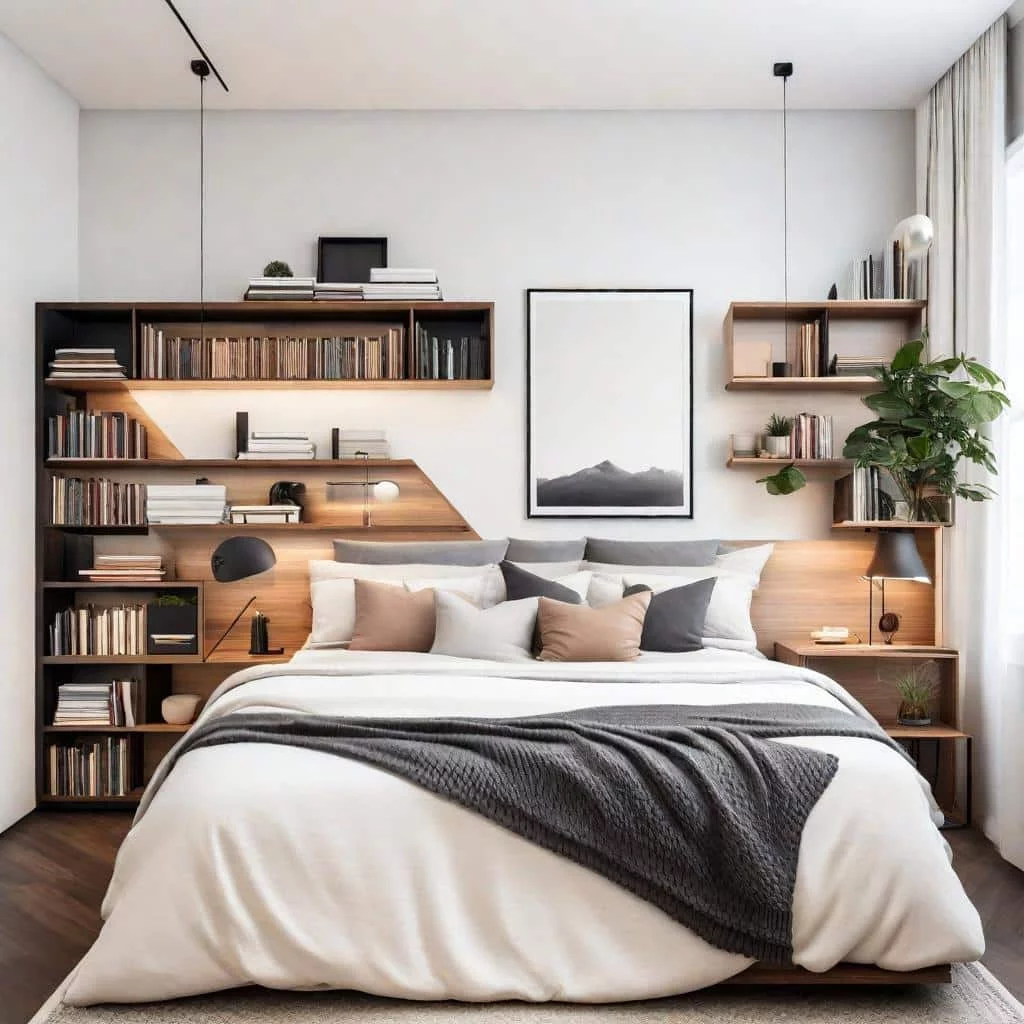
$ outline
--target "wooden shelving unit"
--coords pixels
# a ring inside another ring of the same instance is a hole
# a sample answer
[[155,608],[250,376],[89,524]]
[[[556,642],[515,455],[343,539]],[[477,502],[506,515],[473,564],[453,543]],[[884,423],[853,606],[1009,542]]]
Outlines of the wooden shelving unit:
[[728,468],[758,468],[770,473],[777,469],[787,465],[793,465],[802,469],[848,469],[852,464],[849,460],[841,459],[792,459],[747,457],[730,455],[727,459],[726,464]]
[[731,378],[726,384],[726,390],[735,391],[758,391],[781,392],[787,391],[846,392],[867,394],[876,389],[878,383],[874,378],[857,376],[799,377]]
[[[126,738],[139,783],[186,728],[162,723],[159,710],[162,697],[178,691],[207,694],[227,675],[243,667],[284,662],[302,645],[310,629],[308,559],[332,557],[331,539],[349,537],[401,540],[475,538],[476,533],[412,459],[379,460],[186,458],[133,396],[134,391],[165,391],[187,403],[187,392],[216,391],[420,390],[460,402],[452,393],[485,390],[493,387],[494,305],[487,302],[308,302],[168,303],[42,303],[36,310],[37,589],[36,593],[37,797],[41,805],[130,808],[141,796],[141,787],[122,797],[53,797],[48,794],[46,749],[49,743],[112,737]],[[140,379],[142,327],[147,324],[184,325],[181,337],[195,336],[201,322],[203,337],[335,337],[352,322],[405,327],[407,373],[411,368],[413,330],[419,322],[441,335],[486,338],[488,375],[483,380],[234,380]],[[203,475],[226,485],[229,504],[265,504],[271,484],[284,478],[306,484],[303,522],[296,524],[164,524],[121,526],[70,526],[50,524],[50,483],[55,474],[145,483],[192,482]],[[51,656],[47,627],[57,610],[81,603],[145,603],[146,596],[192,588],[199,592],[198,653],[127,656]],[[147,427],[149,459],[47,458],[46,418],[72,409],[125,413]],[[139,680],[139,726],[53,726],[57,687],[61,682],[130,678]],[[225,585],[213,583],[209,556],[219,542],[234,535],[262,536],[278,557],[274,569],[253,579]],[[96,554],[118,550],[160,551],[173,578],[156,583],[91,582],[77,575]],[[46,379],[56,348],[112,348],[129,375],[125,380]],[[285,647],[281,656],[257,657],[248,655],[248,620],[243,620],[212,655],[209,650],[253,595],[271,621],[271,646]],[[361,483],[367,473],[398,483],[400,499],[374,508],[370,526],[364,524],[363,491],[359,487],[327,489],[327,482]],[[222,439],[220,451],[233,450],[234,432]]]

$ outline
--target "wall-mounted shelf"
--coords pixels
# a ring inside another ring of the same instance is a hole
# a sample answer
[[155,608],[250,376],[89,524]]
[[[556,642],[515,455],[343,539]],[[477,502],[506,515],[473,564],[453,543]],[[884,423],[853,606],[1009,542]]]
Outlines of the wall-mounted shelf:
[[186,732],[191,725],[177,725],[165,723],[147,723],[135,726],[81,725],[43,726],[43,732],[49,734],[66,734],[87,733],[110,734],[180,734]]
[[877,520],[873,521],[845,521],[832,523],[832,529],[868,530],[887,529],[940,529],[951,524],[925,521],[885,520]]
[[165,580],[157,582],[111,581],[96,582],[85,580],[72,580],[70,581],[44,581],[41,585],[44,590],[110,590],[114,591],[127,590],[171,590],[195,588],[203,585],[202,581],[186,580]]
[[257,379],[245,380],[163,380],[141,379],[109,380],[83,379],[48,379],[44,382],[46,387],[70,393],[86,393],[128,391],[264,390],[433,390],[489,390],[493,388],[493,379],[471,380],[317,380],[298,379],[276,380]]
[[737,301],[731,303],[727,315],[733,320],[803,320],[828,312],[832,318],[844,320],[885,320],[900,319],[916,321],[926,309],[926,301],[909,299],[887,300],[866,300],[780,301]]
[[773,392],[790,391],[812,391],[870,393],[878,388],[878,381],[871,377],[851,376],[824,376],[822,377],[775,377],[753,378],[732,378],[725,384],[726,390],[735,391],[750,391],[761,390]]
[[849,468],[852,464],[849,460],[841,459],[800,459],[729,456],[726,462],[727,468],[759,468],[770,472],[775,468],[781,468],[787,465],[793,465],[799,468],[816,469],[840,469]]
[[312,459],[305,460],[251,459],[48,459],[45,464],[46,469],[68,471],[86,469],[178,470],[205,469],[236,469],[250,472],[261,469],[350,469],[414,467],[417,463],[408,459],[380,459],[334,460]]

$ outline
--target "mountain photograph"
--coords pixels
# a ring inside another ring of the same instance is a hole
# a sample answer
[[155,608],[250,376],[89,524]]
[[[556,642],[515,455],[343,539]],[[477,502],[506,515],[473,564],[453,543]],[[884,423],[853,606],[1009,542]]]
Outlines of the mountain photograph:
[[566,475],[536,481],[536,500],[539,507],[579,506],[594,507],[642,507],[646,506],[679,507],[687,503],[683,473],[653,467],[632,473],[606,460],[598,464]]

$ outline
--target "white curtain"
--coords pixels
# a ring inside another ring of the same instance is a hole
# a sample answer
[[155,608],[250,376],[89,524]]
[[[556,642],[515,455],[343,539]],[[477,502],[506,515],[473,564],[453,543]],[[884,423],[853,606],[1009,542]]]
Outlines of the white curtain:
[[[1001,17],[948,71],[917,110],[918,162],[918,202],[935,224],[935,241],[929,259],[929,325],[931,354],[965,353],[981,360],[1003,376],[1008,375],[1005,319],[1006,181],[1006,20]],[[1024,725],[1019,685],[1011,686],[1010,651],[1014,628],[1007,598],[1012,592],[1006,558],[1011,537],[1013,499],[1004,484],[1014,475],[1008,463],[1009,420],[1004,419],[993,426],[992,437],[1003,476],[992,480],[972,466],[965,470],[967,480],[990,484],[1004,493],[987,503],[958,502],[956,528],[945,531],[946,641],[961,650],[961,711],[964,727],[975,736],[975,819],[1007,856],[1024,865],[1024,805],[1021,801],[1014,747]],[[1019,586],[1012,602],[1020,606]]]

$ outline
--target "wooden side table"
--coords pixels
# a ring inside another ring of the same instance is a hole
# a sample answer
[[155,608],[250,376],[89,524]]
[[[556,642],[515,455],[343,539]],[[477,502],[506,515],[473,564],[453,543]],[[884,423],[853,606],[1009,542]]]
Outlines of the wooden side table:
[[[931,784],[937,800],[946,817],[945,828],[968,827],[972,819],[973,761],[973,737],[960,728],[958,696],[959,653],[953,648],[916,645],[856,644],[818,644],[810,642],[776,642],[774,659],[785,664],[814,669],[835,679],[870,711],[891,737],[902,744]],[[893,674],[899,662],[922,662],[933,661],[937,669],[937,704],[939,721],[927,726],[906,726],[897,721],[900,699],[894,685],[880,678],[879,662],[890,663],[889,673]],[[964,744],[964,801],[962,809],[957,804],[957,767],[955,745]],[[932,748],[931,771],[925,772],[925,748]]]

